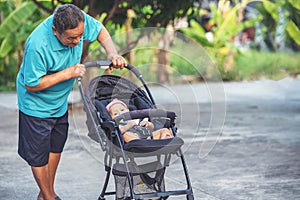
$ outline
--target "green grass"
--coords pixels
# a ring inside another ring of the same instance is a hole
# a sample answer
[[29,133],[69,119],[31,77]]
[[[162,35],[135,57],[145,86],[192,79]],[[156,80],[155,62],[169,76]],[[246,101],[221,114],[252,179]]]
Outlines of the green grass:
[[[249,51],[236,55],[235,62],[233,69],[226,73],[220,71],[224,80],[229,81],[244,81],[266,79],[278,80],[288,76],[295,77],[300,76],[300,53],[294,52],[271,52]],[[195,68],[192,64],[183,58],[174,54],[170,54],[170,66],[169,70],[170,76],[174,83],[183,76],[193,76],[206,75],[209,73],[208,68],[202,67]],[[156,81],[156,68],[159,67],[155,63],[154,54],[153,50],[144,50],[140,52],[135,52],[135,65],[147,81]]]
[[235,60],[235,64],[232,70],[227,75],[229,78],[229,80],[234,80],[238,81],[247,80],[257,80],[266,78],[274,80],[278,80],[283,78],[289,76],[295,77],[300,74],[300,53],[294,52],[267,52],[249,51],[244,53],[237,56]]

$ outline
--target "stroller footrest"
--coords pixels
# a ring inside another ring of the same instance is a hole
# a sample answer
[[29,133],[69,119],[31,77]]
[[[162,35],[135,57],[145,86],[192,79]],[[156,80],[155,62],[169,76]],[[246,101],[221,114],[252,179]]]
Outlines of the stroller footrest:
[[129,142],[124,145],[124,150],[128,152],[129,153],[134,153],[141,154],[141,156],[145,156],[158,155],[163,154],[176,153],[184,143],[184,141],[179,137],[175,137],[173,138],[163,139],[157,140],[141,139],[137,140],[133,140]]

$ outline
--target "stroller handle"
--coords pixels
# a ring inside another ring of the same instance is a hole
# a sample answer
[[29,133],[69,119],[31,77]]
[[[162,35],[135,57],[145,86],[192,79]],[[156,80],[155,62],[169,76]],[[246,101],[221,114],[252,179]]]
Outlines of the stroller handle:
[[[141,73],[133,66],[129,64],[128,64],[124,67],[133,73],[141,82],[145,88],[149,96],[149,97],[154,105],[154,107],[156,107],[155,104],[156,105],[153,97],[146,83],[143,78]],[[108,69],[109,67],[113,67],[112,61],[110,60],[96,60],[98,61],[94,61],[83,63],[83,66],[84,64],[86,68],[93,67],[100,67],[100,69]],[[77,78],[79,85],[81,85],[81,77],[79,77]]]
[[[112,61],[108,60],[96,60],[98,61],[94,61],[83,63],[83,64],[86,68],[95,67],[101,67],[99,68],[105,70],[108,69],[109,67],[113,67]],[[141,79],[142,79],[142,76],[138,70],[133,66],[129,64],[128,64],[125,66],[124,67],[129,70],[137,76],[135,77],[137,77],[143,82]],[[81,77],[78,77],[79,82],[81,79]]]
[[[98,60],[96,61],[86,62],[82,64],[87,68],[94,67],[101,67],[99,68],[105,70],[112,66],[112,62],[108,60]],[[78,76],[80,77],[77,77],[78,82],[80,82],[82,78],[83,77]]]
[[84,63],[84,65],[86,68],[93,67],[100,67],[102,69],[107,69],[112,66],[112,62],[108,60],[100,60],[96,61],[93,61]]
[[[86,68],[95,67],[100,67],[100,69],[105,69],[103,70],[110,68],[108,67],[113,67],[112,61],[108,60],[99,60],[97,61],[93,61],[84,63],[84,65]],[[136,68],[129,64],[126,64],[128,65],[124,67],[131,71],[138,77],[142,76],[141,75],[140,73]]]

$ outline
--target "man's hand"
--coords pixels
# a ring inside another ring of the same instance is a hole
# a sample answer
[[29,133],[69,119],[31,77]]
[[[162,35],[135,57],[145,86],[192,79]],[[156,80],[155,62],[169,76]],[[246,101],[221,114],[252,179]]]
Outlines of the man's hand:
[[80,64],[76,64],[74,65],[69,67],[61,71],[57,72],[53,74],[43,76],[41,79],[39,84],[35,86],[25,86],[27,90],[31,92],[40,91],[48,88],[61,82],[68,80],[72,78],[82,77],[85,73],[86,69],[84,65]]
[[66,69],[68,74],[69,74],[69,77],[72,78],[82,77],[85,74],[86,70],[85,66],[82,64],[76,64]]
[[112,54],[114,55],[108,55],[108,59],[111,60],[114,68],[118,68],[121,69],[125,67],[126,65],[127,67],[127,62],[124,57],[121,56],[116,54]]

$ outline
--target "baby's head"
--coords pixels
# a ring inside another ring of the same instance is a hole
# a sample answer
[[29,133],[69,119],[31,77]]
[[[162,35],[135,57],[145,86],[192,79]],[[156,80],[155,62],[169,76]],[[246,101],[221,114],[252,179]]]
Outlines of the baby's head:
[[107,105],[106,108],[110,114],[111,118],[114,119],[118,116],[124,113],[129,112],[129,110],[127,106],[124,102],[117,99],[115,99]]

